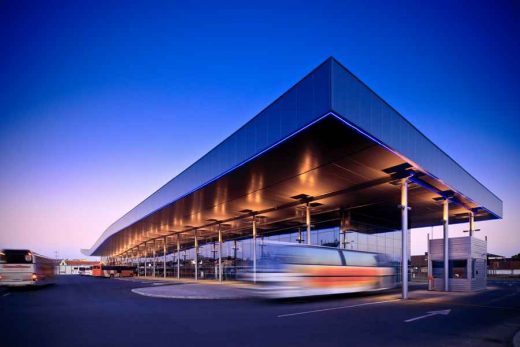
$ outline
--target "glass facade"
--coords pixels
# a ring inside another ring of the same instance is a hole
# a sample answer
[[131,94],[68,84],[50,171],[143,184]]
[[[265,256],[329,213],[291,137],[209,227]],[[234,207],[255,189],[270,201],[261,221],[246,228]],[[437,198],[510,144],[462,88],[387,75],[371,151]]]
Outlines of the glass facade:
[[[311,230],[311,244],[361,251],[381,253],[396,270],[400,279],[401,249],[401,231],[384,232],[372,234],[350,231],[342,235],[338,226],[330,228]],[[199,240],[198,254],[195,258],[195,247],[181,250],[179,256],[176,252],[166,255],[166,271],[168,277],[177,277],[177,261],[180,261],[180,277],[194,279],[196,267],[199,280],[218,280],[218,267],[219,245],[215,240]],[[224,240],[222,248],[223,280],[235,280],[241,272],[252,269],[253,263],[253,241],[251,237],[231,240]],[[286,233],[273,235],[261,235],[257,237],[257,261],[261,256],[263,240],[297,243],[306,243],[306,231],[303,227]],[[147,258],[147,276],[153,275],[154,270],[157,277],[163,277],[163,256],[158,254],[155,263],[153,257]],[[144,275],[144,260],[142,257],[140,265],[140,275]]]

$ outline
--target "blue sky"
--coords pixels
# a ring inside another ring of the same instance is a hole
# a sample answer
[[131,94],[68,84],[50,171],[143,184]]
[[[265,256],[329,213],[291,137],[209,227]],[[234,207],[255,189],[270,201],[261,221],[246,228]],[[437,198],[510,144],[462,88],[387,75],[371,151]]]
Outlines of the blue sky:
[[[407,2],[362,1],[278,2],[262,1],[255,5],[244,2],[119,2],[13,2],[0,3],[0,246],[27,247],[52,256],[56,249],[62,257],[78,257],[80,248],[91,247],[102,230],[238,128],[325,59],[333,55],[504,201],[504,220],[478,224],[490,241],[490,251],[507,255],[520,252],[520,184],[518,180],[520,169],[520,6],[513,1]],[[413,233],[413,253],[425,251],[424,229]]]

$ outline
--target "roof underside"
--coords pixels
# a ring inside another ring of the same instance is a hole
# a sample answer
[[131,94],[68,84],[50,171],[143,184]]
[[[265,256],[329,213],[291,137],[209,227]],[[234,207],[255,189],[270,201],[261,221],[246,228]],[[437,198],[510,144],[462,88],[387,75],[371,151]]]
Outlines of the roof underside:
[[396,182],[396,171],[411,170],[414,174],[409,192],[412,209],[410,220],[412,228],[440,224],[442,218],[440,204],[434,199],[443,196],[451,196],[450,223],[467,221],[468,209],[477,209],[476,220],[501,218],[502,202],[451,159],[387,104],[333,59],[329,59],[253,119],[194,164],[108,228],[92,248],[83,252],[89,255],[113,255],[136,249],[155,239],[179,235],[183,246],[192,245],[195,229],[201,242],[215,240],[217,224],[223,224],[224,238],[238,238],[250,234],[252,212],[259,215],[260,235],[293,230],[304,224],[304,203],[312,202],[312,223],[315,228],[340,225],[341,216],[350,215],[351,229],[371,233],[400,229],[399,199],[400,189]]

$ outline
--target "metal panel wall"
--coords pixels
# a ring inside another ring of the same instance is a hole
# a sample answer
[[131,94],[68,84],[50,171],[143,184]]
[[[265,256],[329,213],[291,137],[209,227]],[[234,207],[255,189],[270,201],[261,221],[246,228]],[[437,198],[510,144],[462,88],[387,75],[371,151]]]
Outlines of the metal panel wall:
[[247,123],[209,152],[173,179],[110,226],[87,253],[92,254],[104,240],[148,215],[188,194],[204,185],[226,172],[254,156],[324,115],[330,111],[330,71],[331,61],[327,60]]
[[498,216],[502,217],[502,201],[469,174],[458,164],[423,135],[396,111],[335,60],[331,57],[285,93],[250,121],[181,173],[110,226],[96,242],[92,249],[83,251],[89,255],[93,254],[100,245],[112,235],[167,205],[189,194],[248,160],[328,113],[333,112],[393,150],[410,160],[423,169],[444,182],[460,193],[474,200],[478,205],[483,206]]
[[432,142],[401,115],[339,63],[333,59],[332,68],[332,111],[379,140],[388,147],[409,159],[420,167],[434,176],[441,179],[454,190],[468,197],[481,206],[486,208],[499,217],[502,217],[502,201],[479,182],[450,157]]

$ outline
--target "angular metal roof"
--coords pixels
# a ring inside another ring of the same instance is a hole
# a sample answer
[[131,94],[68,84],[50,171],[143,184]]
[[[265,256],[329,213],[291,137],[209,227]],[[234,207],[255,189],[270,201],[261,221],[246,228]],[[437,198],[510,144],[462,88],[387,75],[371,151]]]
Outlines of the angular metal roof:
[[[369,88],[333,58],[329,58],[256,116],[213,149],[110,226],[90,249],[82,251],[88,255],[108,255],[117,254],[155,237],[181,232],[188,226],[195,228],[207,228],[209,219],[225,220],[237,216],[242,209],[265,210],[271,220],[287,218],[290,214],[283,216],[278,212],[267,210],[290,204],[291,190],[317,196],[351,188],[356,185],[389,178],[384,168],[405,164],[422,175],[420,182],[424,191],[417,201],[431,201],[432,195],[448,191],[466,208],[480,210],[479,220],[502,218],[502,201],[472,176]],[[422,217],[418,215],[413,227],[437,224],[436,211],[428,218],[430,206],[425,205]],[[331,212],[346,206],[358,205],[362,198],[348,202],[346,198],[339,199],[328,196],[321,199],[330,199]],[[360,215],[373,216],[381,213],[384,203],[371,200]],[[263,191],[266,200],[255,205],[254,200],[242,199],[242,203],[231,203],[256,192]],[[314,169],[322,183],[319,188],[301,179]],[[215,207],[226,203],[235,207],[215,215]],[[349,154],[348,158],[330,154],[339,148]],[[388,187],[389,200],[393,205],[392,189]],[[300,182],[284,183],[297,176]],[[391,228],[392,223],[382,223],[382,227]],[[333,174],[338,167],[344,168],[341,173]],[[331,136],[339,137],[333,142]],[[362,156],[355,151],[364,152]]]

